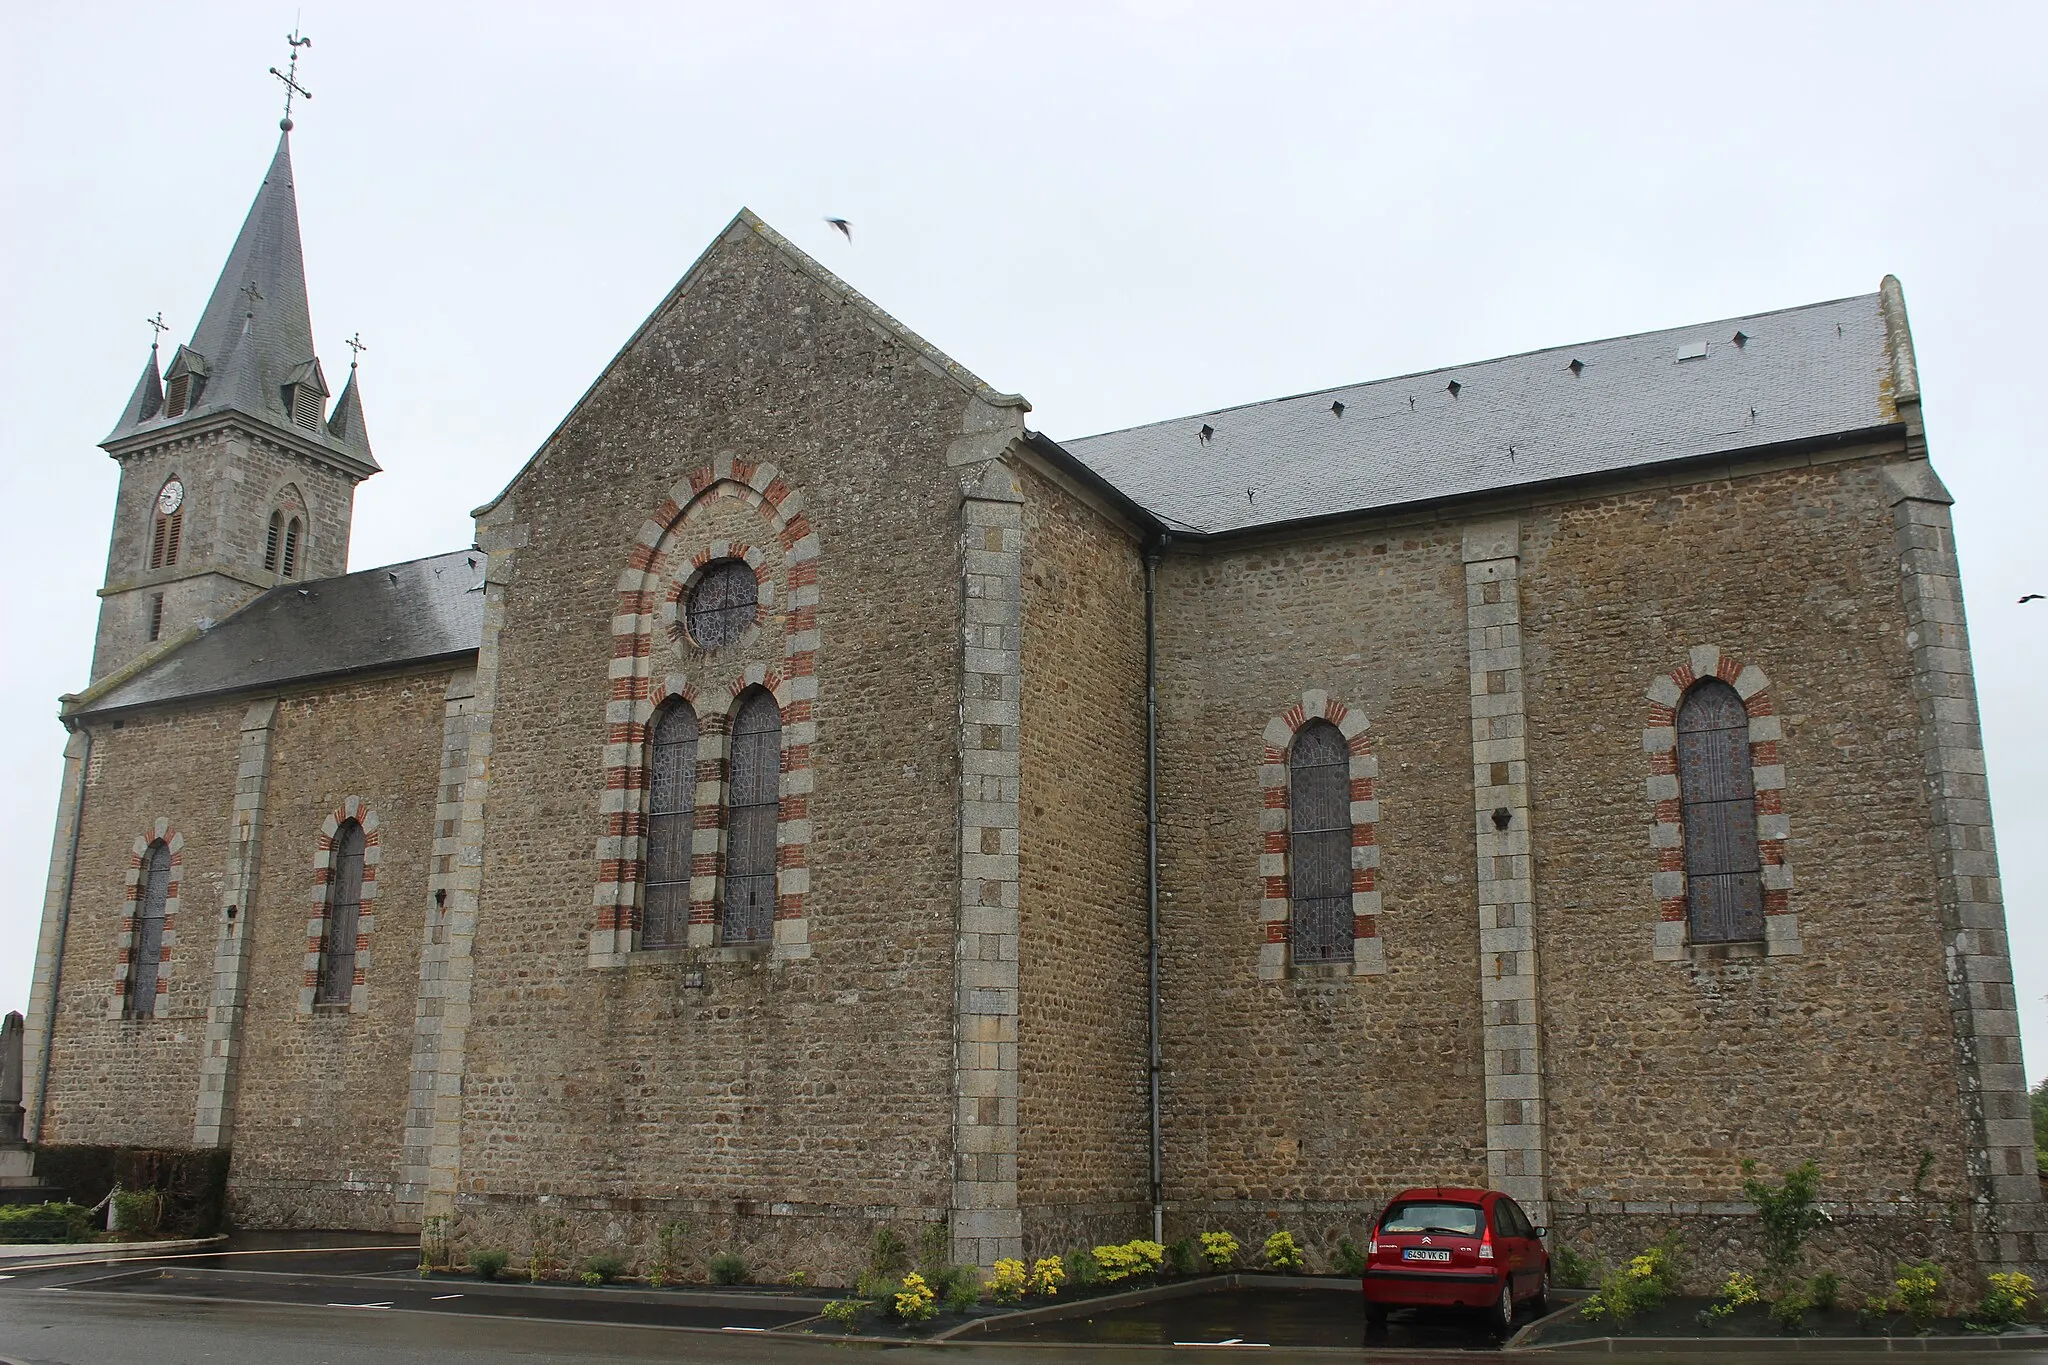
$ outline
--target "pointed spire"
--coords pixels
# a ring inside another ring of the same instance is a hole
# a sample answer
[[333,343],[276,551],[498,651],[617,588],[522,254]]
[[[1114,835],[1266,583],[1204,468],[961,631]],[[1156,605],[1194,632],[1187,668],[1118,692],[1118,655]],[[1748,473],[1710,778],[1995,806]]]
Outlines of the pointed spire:
[[146,419],[132,402],[109,441],[124,438],[146,422],[213,416],[232,411],[260,419],[359,459],[347,442],[336,442],[316,417],[309,421],[302,406],[296,421],[290,397],[296,385],[310,380],[313,391],[300,400],[323,399],[328,391],[320,373],[312,335],[288,131],[280,135],[273,157],[188,346],[180,348],[180,356],[205,382],[196,386],[191,406],[172,416],[161,405]]
[[328,434],[347,447],[360,461],[374,470],[379,468],[371,451],[363,415],[356,367],[352,364],[348,379],[327,425]]
[[115,435],[154,417],[163,409],[164,394],[160,372],[157,346],[152,344],[144,368],[115,428]]

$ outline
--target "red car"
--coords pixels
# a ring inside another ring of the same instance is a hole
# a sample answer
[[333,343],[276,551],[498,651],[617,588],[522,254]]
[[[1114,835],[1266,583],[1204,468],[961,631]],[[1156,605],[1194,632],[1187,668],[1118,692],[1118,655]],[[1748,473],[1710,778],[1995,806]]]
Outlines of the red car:
[[1512,1198],[1499,1192],[1467,1187],[1406,1189],[1387,1204],[1368,1245],[1362,1292],[1369,1324],[1383,1325],[1390,1310],[1397,1307],[1450,1306],[1485,1309],[1495,1325],[1505,1330],[1512,1322],[1519,1304],[1528,1304],[1542,1312],[1549,1289],[1549,1254],[1542,1241],[1546,1230],[1533,1225]]

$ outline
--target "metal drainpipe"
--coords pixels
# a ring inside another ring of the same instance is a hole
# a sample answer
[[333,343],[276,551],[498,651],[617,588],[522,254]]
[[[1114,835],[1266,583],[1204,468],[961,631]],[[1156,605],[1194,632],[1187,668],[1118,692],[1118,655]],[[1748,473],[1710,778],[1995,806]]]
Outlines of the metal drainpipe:
[[56,1026],[60,1011],[61,980],[82,830],[93,741],[91,730],[83,729],[85,744],[81,757],[74,814],[74,827],[67,858],[64,887],[60,903],[58,931],[50,985],[48,1014],[43,1033],[35,1113],[26,1136],[31,1143],[40,1145],[46,1108]]
[[1150,1183],[1153,1241],[1163,1242],[1163,1134],[1161,1107],[1160,905],[1157,704],[1157,657],[1155,619],[1155,574],[1168,538],[1161,534],[1144,549],[1145,598],[1146,690],[1148,981],[1148,1074],[1150,1137]]

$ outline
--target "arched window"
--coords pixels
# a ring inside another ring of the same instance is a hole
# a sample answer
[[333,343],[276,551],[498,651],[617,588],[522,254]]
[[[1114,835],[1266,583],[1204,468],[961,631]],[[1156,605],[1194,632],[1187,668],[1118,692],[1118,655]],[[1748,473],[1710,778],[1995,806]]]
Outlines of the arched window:
[[773,696],[758,687],[744,693],[732,726],[722,938],[727,943],[767,942],[772,934],[775,898],[776,842],[781,760],[780,743],[781,715]]
[[279,566],[283,527],[283,511],[274,511],[269,520],[266,537],[263,567],[266,572],[276,572]]
[[686,940],[689,911],[697,758],[698,720],[688,704],[676,700],[663,708],[655,718],[649,744],[650,775],[644,875],[645,909],[641,946],[649,948],[682,946]]
[[315,1004],[349,1004],[353,992],[364,869],[365,834],[360,822],[350,819],[341,825],[333,838],[326,921]]
[[1714,677],[1697,683],[1685,696],[1676,715],[1677,748],[1690,939],[1695,942],[1761,941],[1765,933],[1755,795],[1747,707],[1732,686]]
[[1353,941],[1349,745],[1337,726],[1319,718],[1303,726],[1295,736],[1289,756],[1289,856],[1292,959],[1300,963],[1350,961],[1353,955]]
[[281,577],[289,579],[297,577],[300,544],[301,522],[295,515],[286,523],[280,566]]
[[131,942],[128,1014],[138,1017],[154,1015],[156,1009],[166,907],[171,877],[171,851],[162,839],[149,844],[144,863],[141,900],[136,909]]

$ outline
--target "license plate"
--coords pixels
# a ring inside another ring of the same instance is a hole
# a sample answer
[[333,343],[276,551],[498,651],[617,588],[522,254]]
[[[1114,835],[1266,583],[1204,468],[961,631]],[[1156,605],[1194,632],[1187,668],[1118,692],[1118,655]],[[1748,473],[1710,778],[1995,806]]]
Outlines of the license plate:
[[1446,1249],[1428,1249],[1408,1248],[1403,1250],[1403,1259],[1407,1261],[1446,1262],[1451,1261],[1451,1252]]

